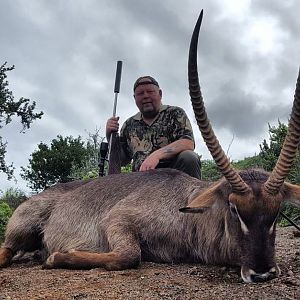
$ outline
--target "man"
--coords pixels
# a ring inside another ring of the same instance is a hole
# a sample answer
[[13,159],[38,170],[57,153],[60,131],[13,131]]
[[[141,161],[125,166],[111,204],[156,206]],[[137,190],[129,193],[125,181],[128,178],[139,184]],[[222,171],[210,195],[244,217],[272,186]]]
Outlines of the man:
[[[125,165],[132,160],[132,167],[133,171],[145,171],[151,169],[168,167],[180,170],[194,177],[201,179],[201,166],[200,157],[193,151],[195,146],[191,124],[186,114],[183,109],[174,106],[162,105],[162,92],[157,81],[152,76],[144,76],[137,79],[134,85],[134,99],[140,112],[126,120],[121,129],[120,135],[120,139],[122,151],[121,156],[122,165]],[[112,132],[117,132],[119,129],[119,117],[112,117],[107,121],[106,128],[106,136],[108,141]]]

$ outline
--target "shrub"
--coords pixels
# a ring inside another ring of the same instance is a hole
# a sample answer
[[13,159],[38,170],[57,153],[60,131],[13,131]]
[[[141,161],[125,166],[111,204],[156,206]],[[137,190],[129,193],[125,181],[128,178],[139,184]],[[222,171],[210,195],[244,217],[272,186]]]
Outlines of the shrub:
[[204,160],[200,163],[202,163],[202,180],[209,181],[215,181],[222,177],[222,175],[218,168],[216,164],[213,160]]
[[8,204],[4,202],[0,202],[0,243],[2,243],[4,239],[5,229],[8,221],[12,214],[12,210]]
[[17,188],[9,188],[2,194],[0,200],[1,202],[5,202],[14,210],[23,202],[27,199],[26,193]]

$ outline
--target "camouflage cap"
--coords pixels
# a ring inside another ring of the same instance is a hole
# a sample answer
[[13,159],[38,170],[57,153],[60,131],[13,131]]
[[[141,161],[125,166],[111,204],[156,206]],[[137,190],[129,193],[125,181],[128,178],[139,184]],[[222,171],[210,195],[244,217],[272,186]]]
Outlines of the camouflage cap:
[[[141,77],[140,77],[135,81],[133,90],[135,91],[136,88],[140,85],[149,84],[153,84],[157,86],[158,88],[159,86],[158,82],[152,77],[150,76],[143,76]],[[142,79],[149,79],[149,81],[143,81],[141,82]]]

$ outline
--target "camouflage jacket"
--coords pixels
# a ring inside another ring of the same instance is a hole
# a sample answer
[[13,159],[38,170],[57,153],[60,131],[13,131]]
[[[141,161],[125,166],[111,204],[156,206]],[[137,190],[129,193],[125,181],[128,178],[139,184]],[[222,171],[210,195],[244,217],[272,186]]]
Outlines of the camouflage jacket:
[[137,171],[147,156],[156,150],[165,146],[179,139],[187,139],[194,140],[191,124],[184,110],[178,107],[166,105],[162,105],[158,115],[151,125],[146,124],[143,120],[140,112],[126,120],[121,129],[120,136],[120,140],[123,151],[126,157],[127,162],[132,160],[132,167],[133,171]]

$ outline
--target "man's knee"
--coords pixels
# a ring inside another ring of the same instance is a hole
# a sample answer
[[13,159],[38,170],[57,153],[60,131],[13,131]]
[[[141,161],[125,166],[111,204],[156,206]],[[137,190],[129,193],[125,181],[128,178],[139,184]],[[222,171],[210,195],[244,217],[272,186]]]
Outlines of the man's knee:
[[202,176],[201,171],[201,158],[198,154],[193,151],[189,150],[186,150],[178,154],[175,165],[174,167],[178,169],[183,171],[191,176],[196,178],[201,179]]
[[186,150],[177,155],[179,156],[177,157],[178,161],[181,161],[188,164],[201,164],[200,156],[198,154],[191,150]]

